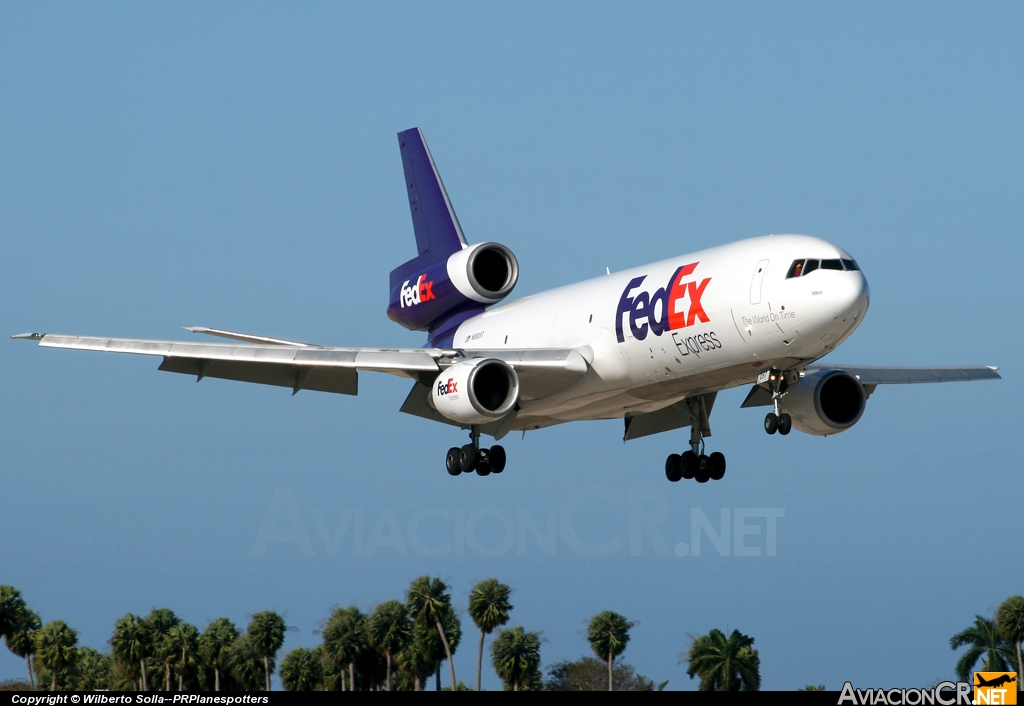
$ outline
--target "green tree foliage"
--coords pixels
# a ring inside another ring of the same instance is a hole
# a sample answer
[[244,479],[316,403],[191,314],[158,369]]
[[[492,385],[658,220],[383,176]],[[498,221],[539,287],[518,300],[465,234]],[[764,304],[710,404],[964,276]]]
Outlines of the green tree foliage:
[[239,636],[238,630],[230,620],[222,617],[210,622],[198,640],[198,652],[206,666],[214,671],[214,691],[221,691],[221,676],[224,671],[230,668],[231,650],[233,644]]
[[323,668],[320,656],[310,649],[299,647],[286,654],[281,663],[279,672],[284,688],[289,691],[312,691],[321,689],[323,685]]
[[370,616],[367,621],[367,635],[369,643],[379,652],[384,655],[386,662],[386,689],[391,692],[392,680],[392,665],[393,657],[411,640],[411,623],[407,607],[397,600],[389,600],[379,605]]
[[164,690],[170,691],[174,657],[173,651],[167,647],[166,641],[171,629],[181,622],[172,610],[166,608],[152,609],[150,614],[143,619],[143,626],[148,635],[150,650],[148,656],[154,657],[164,671]]
[[996,611],[996,620],[998,631],[1003,640],[1015,646],[1016,655],[1016,662],[1018,677],[1017,682],[1019,691],[1024,691],[1024,660],[1022,660],[1022,642],[1024,642],[1024,596],[1017,595],[1007,598]]
[[694,639],[689,652],[680,656],[680,664],[685,660],[688,664],[687,674],[692,679],[697,675],[701,679],[699,689],[703,691],[756,691],[760,689],[759,658],[757,650],[753,648],[754,638],[742,634],[736,629],[727,637],[721,631],[714,629],[707,634]]
[[35,634],[42,625],[39,616],[22,603],[14,609],[8,619],[7,631],[4,637],[6,645],[11,652],[25,660],[31,688],[35,689],[32,659],[35,652]]
[[452,690],[456,687],[456,677],[452,658],[454,650],[445,632],[444,623],[453,612],[447,585],[441,579],[422,576],[412,581],[407,593],[407,605],[410,616],[416,622],[426,626],[435,625],[444,648],[450,671]]
[[263,660],[265,672],[265,682],[266,690],[270,692],[270,675],[272,671],[270,667],[270,660],[275,658],[277,653],[283,645],[287,628],[284,619],[276,613],[271,611],[264,611],[253,615],[247,630],[250,644],[254,652]]
[[624,651],[630,639],[629,631],[636,623],[627,621],[625,617],[612,611],[603,611],[592,618],[588,626],[588,640],[595,654],[606,661],[607,669],[607,684],[608,690],[614,690],[613,665],[614,659]]
[[995,621],[976,615],[975,623],[971,626],[953,636],[950,640],[950,645],[953,651],[965,646],[969,648],[958,661],[956,667],[957,676],[960,681],[968,681],[971,673],[979,660],[983,660],[982,671],[1006,671],[1008,665],[1014,662],[1014,654],[1009,644],[1002,639]]
[[35,635],[35,646],[36,662],[39,666],[52,674],[51,690],[57,690],[58,676],[74,664],[78,655],[77,648],[77,632],[69,627],[64,621],[55,620],[40,628]]
[[818,685],[808,684],[801,688],[797,689],[797,691],[810,692],[822,692],[826,691],[824,684]]
[[200,634],[196,627],[187,623],[181,623],[170,628],[164,643],[164,651],[171,657],[173,666],[178,676],[178,691],[184,690],[184,682],[195,678],[195,671],[200,658],[198,645]]
[[324,655],[335,667],[348,669],[347,689],[351,691],[355,690],[355,675],[356,663],[362,654],[369,649],[366,633],[366,616],[353,605],[346,608],[336,608],[328,619],[322,632]]
[[152,653],[152,645],[149,632],[146,627],[144,620],[138,616],[129,613],[116,622],[115,629],[110,641],[115,667],[125,676],[137,682],[142,691],[148,691],[148,678],[147,659]]
[[0,636],[6,637],[9,631],[16,620],[18,612],[24,608],[25,604],[20,592],[12,586],[8,585],[0,585]]
[[231,667],[230,672],[231,680],[235,683],[230,686],[221,686],[227,690],[259,691],[265,688],[265,672],[268,668],[272,672],[276,666],[275,659],[269,658],[269,664],[253,649],[248,635],[241,635],[236,639],[231,648],[230,663]]
[[414,691],[422,691],[424,682],[433,673],[444,653],[437,654],[440,641],[436,629],[432,627],[424,627],[418,623],[413,623],[410,640],[395,656],[395,662],[401,675],[411,684]]
[[[605,660],[587,656],[574,661],[566,661],[554,664],[548,670],[549,679],[544,683],[544,689],[550,691],[604,691],[608,689]],[[633,667],[620,661],[616,661],[613,668],[614,691],[654,691],[659,689],[652,680],[636,673]]]
[[92,691],[113,689],[116,685],[116,677],[113,669],[111,656],[88,647],[80,647],[78,652],[72,673],[74,691]]
[[495,578],[490,578],[476,584],[469,595],[469,614],[480,631],[476,685],[476,690],[481,691],[482,666],[485,638],[496,628],[504,625],[508,622],[513,605],[509,601],[511,590],[509,586],[501,583]]
[[539,633],[525,631],[523,627],[517,626],[510,629],[502,630],[492,643],[491,649],[493,666],[499,677],[503,680],[506,690],[518,691],[540,689],[541,683],[540,662],[541,664],[540,649],[541,637]]
[[338,665],[331,659],[327,655],[324,646],[321,644],[312,649],[313,656],[320,662],[320,669],[322,676],[322,682],[320,689],[327,691],[344,691],[346,680],[346,668]]

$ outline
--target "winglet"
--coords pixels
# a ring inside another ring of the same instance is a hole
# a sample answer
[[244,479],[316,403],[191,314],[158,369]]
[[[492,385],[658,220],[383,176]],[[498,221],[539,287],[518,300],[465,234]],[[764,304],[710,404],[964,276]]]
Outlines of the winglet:
[[24,333],[11,336],[12,340],[13,339],[43,340],[41,339],[47,334],[43,333]]

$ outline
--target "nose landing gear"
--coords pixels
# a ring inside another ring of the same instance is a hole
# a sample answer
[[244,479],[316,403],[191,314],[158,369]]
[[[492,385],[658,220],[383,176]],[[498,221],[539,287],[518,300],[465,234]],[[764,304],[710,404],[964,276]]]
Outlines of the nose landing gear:
[[506,453],[502,446],[496,445],[490,448],[480,448],[480,435],[479,428],[474,425],[471,429],[470,435],[471,443],[461,447],[453,447],[448,450],[446,457],[446,469],[449,474],[454,476],[475,471],[480,476],[486,476],[492,473],[499,474],[504,470],[506,463]]
[[666,460],[665,471],[667,479],[671,482],[677,482],[682,479],[694,479],[699,483],[705,483],[711,480],[722,480],[726,470],[726,460],[724,454],[715,451],[709,455],[704,455],[704,436],[710,436],[707,408],[703,397],[698,397],[687,401],[692,420],[691,429],[690,450],[680,454],[670,454]]
[[773,411],[766,415],[764,423],[765,430],[770,436],[777,432],[783,436],[788,435],[792,427],[792,421],[790,415],[782,411],[782,400],[786,393],[783,388],[785,380],[784,376],[773,371],[771,376]]

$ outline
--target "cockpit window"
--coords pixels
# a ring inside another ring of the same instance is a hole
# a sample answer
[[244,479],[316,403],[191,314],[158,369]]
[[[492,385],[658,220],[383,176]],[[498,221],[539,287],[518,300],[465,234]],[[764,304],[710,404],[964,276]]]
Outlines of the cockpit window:
[[860,269],[856,262],[851,259],[844,258],[842,259],[798,259],[793,262],[787,274],[787,279],[799,277],[806,275],[818,269],[842,271],[859,271]]

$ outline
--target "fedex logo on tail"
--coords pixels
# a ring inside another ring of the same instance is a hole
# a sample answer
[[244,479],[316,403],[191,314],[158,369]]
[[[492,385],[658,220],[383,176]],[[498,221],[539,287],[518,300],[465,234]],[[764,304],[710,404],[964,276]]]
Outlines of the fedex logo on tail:
[[682,281],[693,274],[699,263],[692,263],[677,268],[664,288],[657,289],[652,295],[647,291],[631,294],[646,280],[646,275],[631,279],[623,291],[616,311],[616,333],[618,342],[624,342],[624,320],[628,320],[630,331],[636,340],[645,340],[649,331],[659,337],[665,332],[692,326],[697,322],[709,323],[709,318],[701,304],[701,298],[711,278],[700,280]]
[[408,279],[403,283],[399,299],[401,307],[413,306],[436,298],[432,290],[434,282],[426,280],[426,273],[419,276],[414,285],[410,285]]

